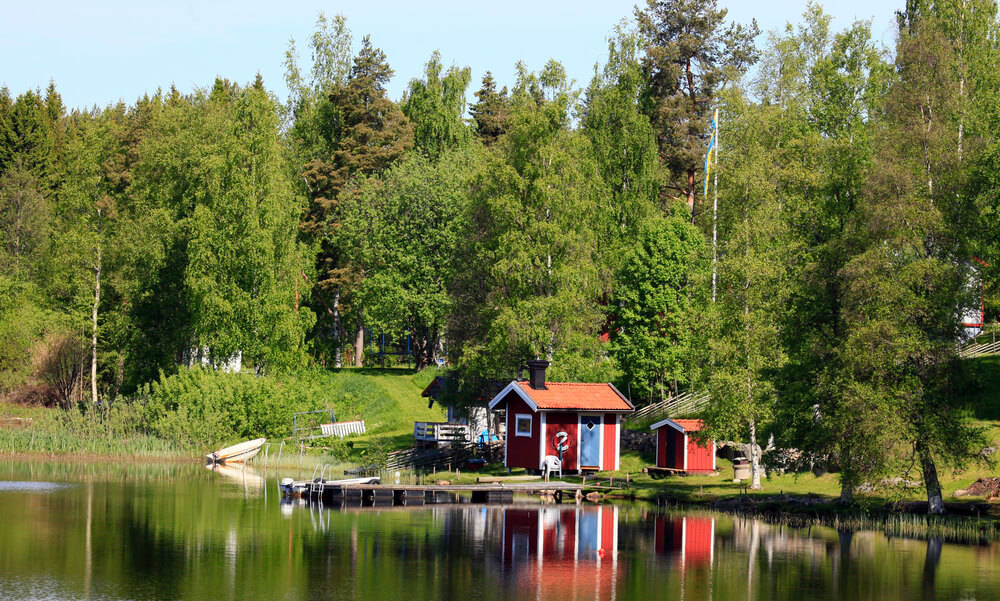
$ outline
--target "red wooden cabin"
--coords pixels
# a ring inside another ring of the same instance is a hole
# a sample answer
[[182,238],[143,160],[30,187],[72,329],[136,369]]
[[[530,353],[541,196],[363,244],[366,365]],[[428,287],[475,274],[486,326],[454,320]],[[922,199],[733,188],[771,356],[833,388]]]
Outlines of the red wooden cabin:
[[633,405],[610,383],[558,383],[545,381],[545,371],[549,363],[545,361],[528,361],[530,376],[528,381],[513,380],[490,401],[489,409],[506,409],[505,465],[510,468],[541,469],[544,456],[560,456],[557,445],[563,439],[568,447],[562,452],[563,470],[619,470],[621,416],[634,410]]
[[716,445],[714,441],[710,443],[692,435],[704,427],[703,421],[698,419],[664,419],[652,425],[651,429],[657,432],[657,453],[656,466],[691,473],[704,473],[716,471]]

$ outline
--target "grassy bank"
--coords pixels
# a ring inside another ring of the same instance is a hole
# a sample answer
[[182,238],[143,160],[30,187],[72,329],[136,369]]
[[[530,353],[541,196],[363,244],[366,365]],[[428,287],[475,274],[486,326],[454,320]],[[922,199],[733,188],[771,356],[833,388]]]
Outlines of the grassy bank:
[[363,462],[373,449],[384,452],[412,444],[413,421],[443,421],[444,415],[439,406],[429,410],[420,393],[435,375],[432,371],[358,369],[330,370],[314,369],[291,375],[257,377],[249,374],[223,374],[192,370],[161,379],[130,399],[118,400],[111,409],[97,410],[85,406],[68,410],[0,403],[0,454],[15,454],[162,457],[199,456],[222,445],[262,436],[276,442],[292,436],[292,416],[297,411],[332,410],[339,421],[365,419],[368,434],[343,441],[328,438],[317,441],[312,446],[332,445],[332,449],[305,449],[313,461],[329,460],[332,453],[338,460]]

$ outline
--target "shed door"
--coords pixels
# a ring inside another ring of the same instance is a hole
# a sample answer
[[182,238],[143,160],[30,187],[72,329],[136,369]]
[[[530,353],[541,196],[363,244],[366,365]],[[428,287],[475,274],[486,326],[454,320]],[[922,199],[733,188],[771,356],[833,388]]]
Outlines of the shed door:
[[665,467],[674,468],[682,468],[682,465],[677,465],[676,457],[677,445],[677,435],[675,431],[668,426],[663,426],[666,439],[666,454]]
[[580,463],[581,467],[600,467],[601,415],[583,415],[580,419]]

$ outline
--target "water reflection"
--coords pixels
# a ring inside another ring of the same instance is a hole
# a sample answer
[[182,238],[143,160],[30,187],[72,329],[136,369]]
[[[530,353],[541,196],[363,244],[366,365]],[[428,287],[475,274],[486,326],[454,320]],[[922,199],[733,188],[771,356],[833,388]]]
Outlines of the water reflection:
[[535,598],[588,599],[614,599],[621,575],[618,566],[618,532],[619,508],[615,506],[586,506],[568,507],[546,506],[538,508],[508,508],[500,510],[503,516],[503,532],[499,555],[506,573],[522,591],[532,593]]
[[69,482],[57,489],[25,490],[0,495],[0,598],[16,600],[47,598],[58,600],[180,599],[206,601],[257,599],[423,599],[476,601],[657,599],[714,600],[882,599],[900,601],[920,599],[1000,599],[1000,545],[962,546],[943,541],[890,538],[878,532],[780,526],[751,519],[703,512],[663,513],[644,505],[539,504],[491,505],[459,504],[381,509],[348,507],[332,510],[303,502],[280,504],[274,481],[258,489],[241,469],[238,479],[206,470],[201,466],[0,465],[0,473],[7,481]]
[[220,464],[216,464],[206,464],[205,468],[223,477],[233,483],[238,484],[243,491],[245,495],[266,494],[266,479],[252,468],[244,464],[232,465]]

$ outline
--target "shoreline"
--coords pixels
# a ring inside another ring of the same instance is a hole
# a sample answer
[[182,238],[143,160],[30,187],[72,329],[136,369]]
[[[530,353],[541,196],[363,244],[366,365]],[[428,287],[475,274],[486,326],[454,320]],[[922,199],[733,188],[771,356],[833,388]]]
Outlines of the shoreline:
[[[926,512],[926,501],[904,500],[891,501],[878,498],[868,498],[849,506],[841,506],[836,498],[813,493],[759,493],[724,495],[706,495],[700,491],[700,485],[666,481],[661,484],[645,483],[626,489],[615,489],[601,494],[601,503],[619,501],[648,503],[663,508],[672,507],[702,509],[737,515],[776,519],[781,522],[790,524],[800,520],[813,523],[830,519],[863,517],[876,520],[902,516],[924,517],[939,520],[976,520],[991,524],[996,535],[1000,535],[1000,502],[991,502],[985,498],[968,498],[962,501],[949,501],[945,503],[947,513],[942,516],[929,516]],[[27,452],[0,451],[0,461],[81,464],[91,463],[104,464],[122,463],[151,465],[160,464],[168,465],[199,464],[204,462],[204,456],[181,453],[145,455],[31,451]],[[251,465],[253,469],[262,470],[263,466]],[[274,468],[274,463],[267,465],[268,472]],[[291,467],[282,462],[283,467]]]

